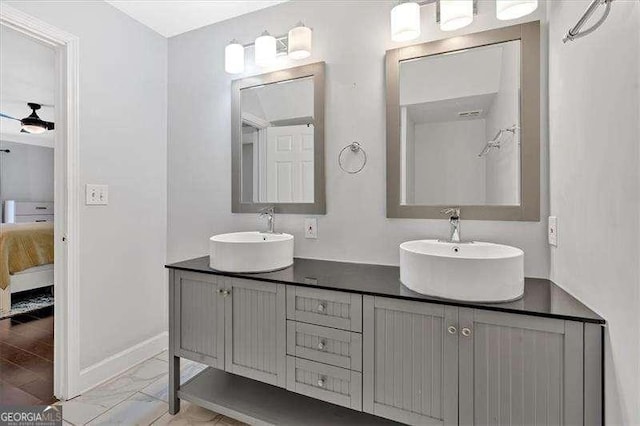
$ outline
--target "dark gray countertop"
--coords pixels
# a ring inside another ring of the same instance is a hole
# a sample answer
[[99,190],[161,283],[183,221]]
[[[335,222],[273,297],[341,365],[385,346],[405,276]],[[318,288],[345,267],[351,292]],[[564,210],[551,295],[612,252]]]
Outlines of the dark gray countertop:
[[276,272],[249,274],[241,274],[222,272],[209,268],[209,256],[205,256],[167,265],[166,268],[218,275],[229,276],[268,282],[299,285],[308,287],[351,292],[362,294],[395,298],[513,313],[605,324],[605,320],[551,281],[545,279],[525,278],[525,289],[523,297],[517,301],[502,303],[477,303],[442,299],[417,293],[404,286],[399,279],[399,267],[367,264],[362,264],[295,258],[291,267]]

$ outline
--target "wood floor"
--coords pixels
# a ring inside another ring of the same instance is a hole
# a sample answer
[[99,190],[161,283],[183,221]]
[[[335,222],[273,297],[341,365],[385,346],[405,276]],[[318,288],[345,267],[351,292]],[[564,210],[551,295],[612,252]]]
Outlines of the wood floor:
[[0,320],[0,404],[28,405],[47,405],[56,401],[53,395],[53,329],[54,325],[53,306],[36,311],[6,319]]

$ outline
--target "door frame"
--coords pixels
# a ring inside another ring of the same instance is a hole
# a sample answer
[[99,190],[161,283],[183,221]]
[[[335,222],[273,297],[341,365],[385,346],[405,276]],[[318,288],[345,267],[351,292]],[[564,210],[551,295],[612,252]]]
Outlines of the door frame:
[[79,173],[79,41],[78,37],[3,3],[0,7],[0,23],[53,48],[56,55],[56,67],[55,118],[56,128],[54,144],[54,215],[54,277],[55,291],[54,314],[54,395],[61,400],[69,399],[79,394],[80,373],[79,352],[79,212],[80,200]]

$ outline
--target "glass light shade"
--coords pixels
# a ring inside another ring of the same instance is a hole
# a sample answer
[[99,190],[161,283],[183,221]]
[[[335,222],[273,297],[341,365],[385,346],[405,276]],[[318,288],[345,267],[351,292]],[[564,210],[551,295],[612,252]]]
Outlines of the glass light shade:
[[33,134],[41,134],[45,132],[46,128],[41,126],[31,125],[23,125],[22,124],[21,129],[28,133]]
[[225,72],[232,74],[236,74],[244,72],[244,61],[245,57],[244,52],[244,47],[240,44],[236,42],[232,42],[226,46],[225,51]]
[[294,59],[303,59],[308,57],[311,55],[312,41],[312,30],[304,25],[300,24],[299,25],[290,30],[288,34],[288,56]]
[[440,28],[444,31],[453,31],[464,27],[472,23],[473,19],[473,0],[440,0]]
[[414,2],[407,2],[396,5],[391,11],[391,37],[393,41],[402,42],[412,40],[418,37],[421,31],[420,26],[420,6]]
[[496,0],[496,15],[499,20],[510,20],[519,18],[527,15],[535,11],[538,6],[538,0]]
[[259,37],[255,39],[255,61],[256,65],[261,66],[268,66],[272,65],[275,61],[277,52],[276,45],[276,38],[272,36],[266,31]]

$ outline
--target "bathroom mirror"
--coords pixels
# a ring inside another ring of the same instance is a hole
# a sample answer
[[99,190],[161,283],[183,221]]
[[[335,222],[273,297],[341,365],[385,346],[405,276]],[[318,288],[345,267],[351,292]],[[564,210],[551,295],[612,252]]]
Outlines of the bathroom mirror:
[[539,23],[535,22],[388,51],[386,56],[387,86],[387,158],[388,164],[387,217],[443,218],[441,211],[448,207],[460,207],[465,219],[539,221],[540,120],[539,115]]
[[324,156],[324,62],[307,65],[233,81],[232,89],[232,212],[253,213],[267,206],[275,206],[278,213],[325,214]]

